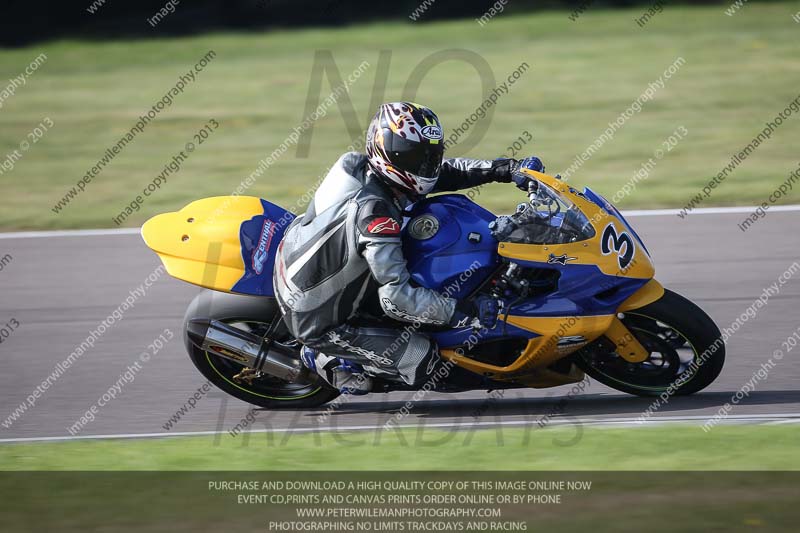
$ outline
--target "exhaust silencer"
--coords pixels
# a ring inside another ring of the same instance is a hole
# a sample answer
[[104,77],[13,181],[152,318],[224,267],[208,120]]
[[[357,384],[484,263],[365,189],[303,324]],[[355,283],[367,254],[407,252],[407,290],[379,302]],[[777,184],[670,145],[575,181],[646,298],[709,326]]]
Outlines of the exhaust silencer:
[[296,358],[291,350],[275,344],[259,336],[216,320],[202,319],[189,319],[186,328],[186,334],[189,341],[200,349],[217,355],[262,372],[290,382],[296,381],[304,368],[300,360]]

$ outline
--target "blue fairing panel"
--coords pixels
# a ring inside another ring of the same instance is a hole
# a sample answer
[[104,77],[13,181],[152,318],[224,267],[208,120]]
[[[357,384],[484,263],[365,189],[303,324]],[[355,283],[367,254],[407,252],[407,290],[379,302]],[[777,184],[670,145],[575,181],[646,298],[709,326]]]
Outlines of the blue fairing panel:
[[[500,259],[497,253],[497,242],[491,235],[487,225],[497,217],[462,195],[443,195],[426,199],[413,206],[403,232],[404,251],[412,278],[419,285],[443,292],[452,287],[459,289],[449,294],[457,299],[466,297],[497,269]],[[558,270],[557,290],[514,303],[510,311],[511,315],[551,317],[607,315],[615,313],[619,305],[645,284],[648,280],[606,275],[595,265],[562,265],[539,262],[516,260],[523,268]],[[480,333],[481,342],[507,336],[534,338],[537,334],[501,322],[495,329]],[[474,332],[469,329],[430,332],[431,336],[442,346],[464,345]],[[413,226],[414,220],[424,215],[435,217],[439,229],[429,238],[422,239],[414,236]],[[479,267],[465,282],[460,281],[473,264]]]
[[[649,281],[649,280],[605,275],[594,265],[571,265],[557,266],[534,262],[518,261],[521,266],[531,268],[549,268],[559,270],[561,275],[558,281],[558,289],[553,292],[532,297],[513,305],[508,314],[518,316],[556,317],[579,316],[601,316],[614,314],[621,304]],[[502,320],[494,329],[480,333],[480,342],[508,336],[535,338],[536,334],[509,324],[504,329]],[[431,332],[432,337],[442,346],[453,346],[465,344],[473,333],[470,329]]]
[[[416,203],[410,211],[410,218],[403,231],[403,249],[413,281],[421,286],[446,293],[453,298],[464,298],[478,287],[496,268],[499,263],[496,240],[492,237],[487,225],[496,219],[495,215],[476,204],[463,195],[449,194],[432,197]],[[424,215],[435,217],[439,227],[432,237],[425,239],[416,238],[409,229],[416,218]]]
[[261,199],[264,210],[263,214],[255,216],[249,220],[242,223],[240,227],[240,241],[243,260],[246,272],[231,290],[233,292],[261,296],[274,296],[273,280],[272,276],[275,259],[276,250],[287,228],[295,218],[293,214],[274,204]]
[[629,297],[648,282],[648,279],[630,278],[603,274],[596,265],[551,265],[543,263],[524,261],[515,261],[525,268],[545,269],[546,268],[558,270],[560,274],[557,284],[557,291],[533,297],[514,307],[512,313],[524,316],[541,316],[545,317],[606,315],[615,313],[617,308]]

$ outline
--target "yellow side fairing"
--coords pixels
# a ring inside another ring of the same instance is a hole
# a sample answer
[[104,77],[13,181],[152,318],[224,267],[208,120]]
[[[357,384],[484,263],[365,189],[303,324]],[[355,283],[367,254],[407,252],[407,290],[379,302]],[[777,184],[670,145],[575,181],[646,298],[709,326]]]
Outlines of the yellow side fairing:
[[481,362],[461,355],[454,349],[442,349],[441,354],[446,359],[452,360],[461,367],[482,375],[489,375],[496,379],[514,379],[541,370],[599,337],[609,328],[614,315],[566,317],[534,317],[509,315],[508,324],[540,335],[529,340],[527,345],[516,361],[509,365],[502,367]]

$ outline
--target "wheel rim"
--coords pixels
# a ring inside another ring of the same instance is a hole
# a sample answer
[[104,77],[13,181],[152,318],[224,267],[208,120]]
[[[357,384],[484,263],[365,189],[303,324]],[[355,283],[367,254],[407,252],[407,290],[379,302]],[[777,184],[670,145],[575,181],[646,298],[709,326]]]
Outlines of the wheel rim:
[[[632,388],[650,392],[662,392],[668,389],[678,377],[684,375],[699,355],[696,349],[686,336],[674,327],[644,314],[631,312],[624,314],[623,322],[644,347],[650,352],[648,359],[640,363],[629,363],[614,352],[607,354],[582,354],[584,361],[595,371],[610,380]],[[681,380],[683,384],[690,382],[696,375],[696,370]]]
[[[262,398],[278,401],[294,401],[309,397],[317,393],[322,387],[287,382],[268,375],[256,378],[251,384],[238,383],[233,380],[233,376],[240,372],[244,366],[227,359],[205,351],[204,355],[209,365],[217,375],[231,386],[252,395]],[[229,325],[241,328],[256,334],[262,335],[269,329],[269,324],[250,320],[246,321],[229,319],[221,321]]]

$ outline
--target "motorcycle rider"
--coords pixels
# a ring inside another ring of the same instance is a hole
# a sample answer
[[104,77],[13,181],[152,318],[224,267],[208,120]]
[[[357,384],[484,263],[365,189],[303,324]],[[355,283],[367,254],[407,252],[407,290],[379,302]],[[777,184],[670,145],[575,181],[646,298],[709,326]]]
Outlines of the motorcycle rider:
[[429,193],[470,188],[492,182],[514,182],[526,191],[530,178],[515,171],[522,167],[540,171],[545,170],[539,158],[482,160],[459,158],[443,160],[444,136],[438,117],[431,109],[408,101],[382,104],[366,130],[366,154],[347,152],[339,158],[319,187],[305,213],[292,222],[278,248],[274,274],[275,292],[289,331],[304,344],[303,362],[343,392],[358,394],[372,391],[371,374],[401,381],[414,388],[435,372],[440,359],[437,346],[425,335],[415,332],[403,340],[396,329],[386,326],[386,317],[397,321],[454,327],[495,327],[499,303],[489,296],[479,296],[472,302],[460,302],[429,289],[412,284],[402,250],[401,231],[404,209]]

